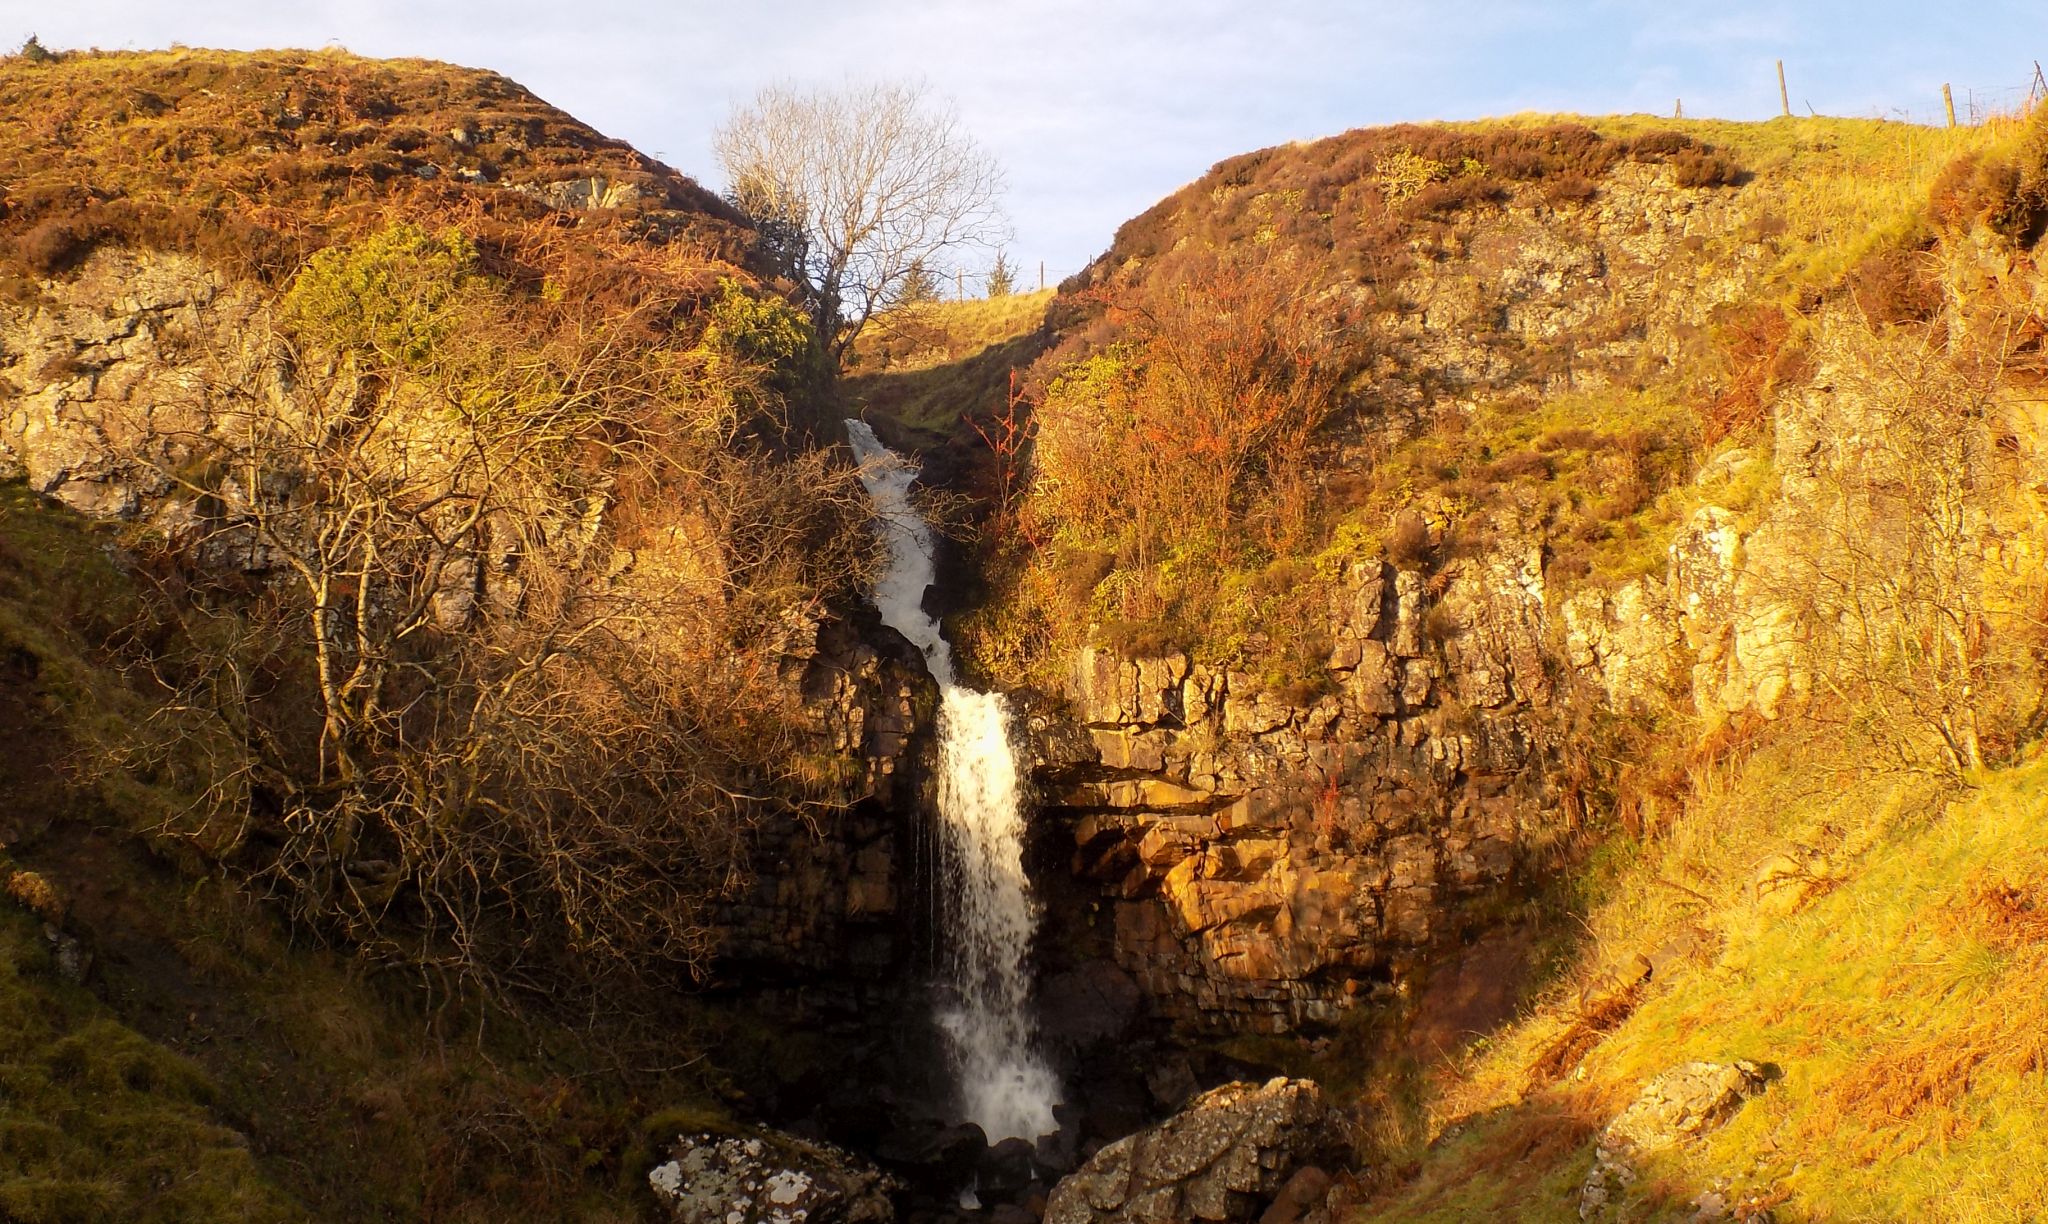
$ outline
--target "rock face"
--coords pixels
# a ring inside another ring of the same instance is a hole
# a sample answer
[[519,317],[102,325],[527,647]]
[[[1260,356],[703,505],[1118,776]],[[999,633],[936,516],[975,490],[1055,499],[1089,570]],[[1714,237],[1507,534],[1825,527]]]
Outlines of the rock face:
[[1687,1063],[1660,1075],[1646,1086],[1636,1100],[1610,1122],[1598,1140],[1596,1159],[1581,1190],[1579,1214],[1581,1220],[1600,1219],[1637,1178],[1635,1160],[1642,1156],[1679,1147],[1723,1126],[1751,1097],[1764,1090],[1769,1080],[1759,1065],[1745,1061],[1727,1065],[1704,1062]]
[[176,532],[184,512],[166,474],[182,458],[172,450],[141,454],[144,433],[165,439],[205,425],[194,349],[226,344],[238,350],[228,364],[239,365],[267,344],[266,312],[253,292],[229,289],[204,263],[189,257],[109,250],[96,253],[72,280],[44,285],[44,302],[33,309],[0,311],[0,472],[25,478],[33,489],[85,513],[103,517],[145,518]]
[[1262,1086],[1244,1082],[1228,1084],[1201,1095],[1179,1114],[1160,1125],[1108,1145],[1053,1190],[1044,1218],[1045,1224],[1187,1224],[1194,1221],[1251,1221],[1259,1219],[1300,1171],[1331,1154],[1340,1145],[1335,1119],[1318,1086],[1309,1081],[1275,1078]]
[[1484,901],[1546,851],[1556,805],[1538,768],[1552,695],[1545,646],[1549,623],[1537,557],[1512,551],[1483,559],[1434,604],[1460,627],[1455,638],[1426,623],[1431,607],[1419,573],[1369,563],[1347,569],[1333,597],[1325,689],[1305,702],[1276,695],[1249,674],[1192,663],[1183,655],[1129,660],[1091,648],[1075,659],[1068,696],[1078,729],[1048,711],[1037,717],[1040,779],[1050,815],[1071,830],[1074,870],[1105,892],[1114,917],[1114,959],[1143,986],[1154,1010],[1188,1026],[1275,1031],[1331,1021],[1474,921]]
[[648,1184],[676,1224],[891,1224],[896,1218],[890,1199],[894,1184],[883,1174],[837,1149],[766,1131],[759,1135],[723,1138],[706,1134],[677,1137],[669,1160],[649,1171]]
[[[223,385],[282,406],[292,375],[279,342],[270,294],[224,277],[198,257],[107,246],[96,250],[70,277],[41,282],[29,303],[0,302],[0,478],[22,478],[36,491],[91,516],[145,522],[203,566],[261,578],[281,571],[281,560],[246,527],[222,521],[180,478],[203,451],[200,439],[236,428],[221,408]],[[811,736],[800,766],[821,802],[810,820],[787,819],[762,830],[755,861],[773,865],[721,915],[728,959],[813,975],[829,969],[851,980],[870,979],[902,949],[896,922],[904,887],[902,817],[919,782],[936,695],[914,651],[871,618],[855,611],[849,620],[794,617],[766,647]],[[565,509],[560,528],[568,547],[614,549],[603,569],[619,580],[671,584],[704,600],[720,599],[727,580],[713,527],[690,517],[629,547],[607,543],[602,494]],[[485,550],[453,560],[432,606],[437,627],[452,631],[468,627],[484,604],[517,605],[522,581],[511,559]],[[605,206],[571,192],[562,206]]]
[[755,970],[797,970],[815,995],[835,975],[872,980],[903,951],[898,919],[909,882],[907,848],[913,836],[907,814],[934,750],[930,712],[936,706],[936,689],[907,642],[868,617],[857,623],[836,620],[817,623],[783,646],[782,670],[801,695],[812,735],[811,766],[827,775],[819,783],[836,801],[807,820],[789,819],[763,830],[757,841],[758,860],[775,868],[757,873],[750,888],[722,913],[725,961]]

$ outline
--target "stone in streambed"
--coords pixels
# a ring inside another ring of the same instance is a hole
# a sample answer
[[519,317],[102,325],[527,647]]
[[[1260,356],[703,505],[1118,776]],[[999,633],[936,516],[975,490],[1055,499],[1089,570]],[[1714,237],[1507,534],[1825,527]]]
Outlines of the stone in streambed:
[[1046,1224],[1186,1224],[1194,1221],[1251,1223],[1271,1207],[1298,1172],[1343,1147],[1338,1121],[1317,1084],[1306,1080],[1276,1078],[1263,1085],[1237,1081],[1204,1093],[1169,1121],[1106,1146],[1053,1190],[1045,1218]]

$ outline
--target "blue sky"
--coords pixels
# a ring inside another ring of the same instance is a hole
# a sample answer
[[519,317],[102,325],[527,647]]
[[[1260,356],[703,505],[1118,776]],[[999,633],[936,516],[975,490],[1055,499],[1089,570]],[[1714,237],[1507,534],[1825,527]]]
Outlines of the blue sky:
[[2018,100],[2048,48],[2048,0],[1801,2],[1642,0],[1548,3],[1531,0],[1181,0],[1165,3],[1100,0],[511,0],[466,4],[401,0],[0,0],[0,45],[13,46],[33,32],[49,47],[314,46],[337,43],[361,54],[425,56],[499,70],[600,129],[624,139],[717,187],[709,134],[730,105],[770,82],[915,77],[955,100],[967,126],[1007,167],[1014,259],[1032,273],[1043,259],[1055,280],[1105,248],[1117,224],[1232,153],[1377,123],[1541,111],[1668,113],[1681,97],[1688,115],[1765,119],[1778,111],[1774,59],[1785,59],[1795,111],[1933,119],[1942,82],[1953,82],[1958,99]]

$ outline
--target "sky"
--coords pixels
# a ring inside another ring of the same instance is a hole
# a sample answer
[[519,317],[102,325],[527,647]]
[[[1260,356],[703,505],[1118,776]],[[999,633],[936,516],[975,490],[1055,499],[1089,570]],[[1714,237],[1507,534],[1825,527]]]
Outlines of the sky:
[[1011,262],[1034,280],[1041,260],[1055,282],[1105,249],[1119,224],[1231,154],[1369,125],[1532,112],[1655,112],[1756,120],[1778,113],[1775,60],[1784,59],[1794,111],[1935,121],[1948,81],[1966,118],[1970,102],[2018,103],[2048,52],[2048,0],[1859,0],[1358,0],[836,0],[494,0],[490,3],[370,0],[0,0],[0,48],[35,35],[50,48],[342,46],[361,55],[429,57],[499,71],[605,133],[622,138],[718,189],[710,136],[728,110],[768,84],[836,85],[851,80],[919,80],[956,107],[965,127],[1007,170]]

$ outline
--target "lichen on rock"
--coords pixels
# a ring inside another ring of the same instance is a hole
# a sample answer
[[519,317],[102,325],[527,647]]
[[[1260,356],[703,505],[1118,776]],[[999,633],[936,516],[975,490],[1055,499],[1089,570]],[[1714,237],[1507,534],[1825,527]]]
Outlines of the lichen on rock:
[[681,1135],[671,1148],[670,1159],[649,1171],[648,1184],[676,1224],[890,1224],[896,1217],[890,1197],[895,1185],[885,1174],[830,1146],[766,1131],[744,1136]]

